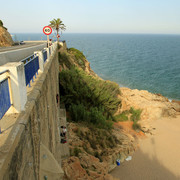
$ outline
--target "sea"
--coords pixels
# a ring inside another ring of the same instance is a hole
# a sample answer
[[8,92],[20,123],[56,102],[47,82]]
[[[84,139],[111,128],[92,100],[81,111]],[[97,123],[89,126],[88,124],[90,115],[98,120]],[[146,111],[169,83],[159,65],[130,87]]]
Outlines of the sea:
[[[180,100],[180,35],[171,35],[149,34],[79,34],[63,33],[60,38],[60,40],[65,40],[67,44],[68,48],[73,47],[78,49],[83,52],[86,57],[90,63],[92,69],[103,79],[108,80],[114,81],[122,87],[128,87],[132,89],[147,90],[150,92],[162,94],[171,100],[173,99]],[[45,40],[48,38],[42,33],[36,34],[16,33],[12,33],[14,39],[19,41],[24,40]],[[55,40],[55,34],[49,37]]]

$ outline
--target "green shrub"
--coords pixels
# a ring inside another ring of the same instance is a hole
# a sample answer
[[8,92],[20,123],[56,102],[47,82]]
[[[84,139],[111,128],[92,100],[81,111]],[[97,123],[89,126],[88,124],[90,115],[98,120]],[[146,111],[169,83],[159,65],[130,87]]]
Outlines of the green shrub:
[[140,118],[142,110],[139,109],[135,110],[132,106],[129,112],[133,115],[131,115],[131,120],[134,122],[138,122],[136,121],[140,120]]
[[69,70],[63,70],[60,74],[60,90],[61,98],[62,102],[64,102],[67,109],[69,109],[70,105],[74,104],[79,105],[77,104],[81,104],[87,108],[85,109],[89,109],[92,107],[97,107],[99,111],[103,112],[103,115],[108,119],[113,119],[113,115],[117,110],[121,103],[117,96],[120,92],[119,87],[117,84],[110,82],[104,81],[97,79],[93,78],[85,73],[85,72],[76,68],[73,67]]
[[69,109],[70,114],[71,116],[71,120],[77,122],[87,122],[93,124],[95,127],[107,129],[111,129],[113,123],[111,121],[107,121],[105,117],[103,116],[103,112],[102,112],[95,107],[91,107],[88,111],[82,104],[74,105],[76,104],[72,104]]
[[128,119],[127,113],[125,112],[122,113],[117,115],[116,114],[115,119],[117,121],[127,121]]
[[67,66],[65,67],[71,68],[72,65],[69,60],[69,56],[66,52],[60,53],[59,51],[58,56],[59,62],[61,65],[64,64]]
[[76,59],[81,59],[85,58],[84,54],[80,51],[78,49],[72,48],[70,48],[67,50],[71,52],[75,55]]
[[70,48],[69,47],[68,52],[72,53],[75,57],[75,60],[79,66],[80,65],[84,70],[85,65],[85,61],[86,59],[83,53],[80,51],[74,48]]

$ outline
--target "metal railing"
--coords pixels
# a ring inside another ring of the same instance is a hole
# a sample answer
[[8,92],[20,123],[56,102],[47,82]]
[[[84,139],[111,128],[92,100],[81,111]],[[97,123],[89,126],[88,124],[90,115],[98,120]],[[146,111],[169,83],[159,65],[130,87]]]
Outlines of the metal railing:
[[35,57],[35,54],[31,55],[27,57],[20,61],[23,62],[25,64],[31,60]]
[[11,105],[10,90],[11,90],[10,87],[10,80],[9,76],[8,76],[5,74],[10,72],[8,70],[4,70],[6,71],[0,72],[0,120],[8,110],[9,109]]
[[39,64],[38,56],[34,55],[34,58],[29,61],[28,62],[24,64],[25,76],[26,82],[26,86],[29,84],[30,87],[30,82],[32,79],[32,83],[34,81],[33,77],[34,79],[34,75],[36,79],[36,74],[38,74]]

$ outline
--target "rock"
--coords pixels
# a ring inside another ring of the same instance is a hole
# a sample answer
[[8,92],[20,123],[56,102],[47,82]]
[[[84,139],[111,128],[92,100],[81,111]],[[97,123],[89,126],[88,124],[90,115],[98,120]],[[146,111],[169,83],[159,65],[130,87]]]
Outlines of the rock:
[[177,105],[178,103],[175,105],[171,105],[174,103],[169,102],[169,100],[165,97],[159,94],[153,94],[147,91],[134,89],[124,88],[120,88],[121,92],[121,94],[120,98],[122,102],[121,112],[122,111],[128,110],[131,108],[129,107],[134,107],[136,109],[142,109],[141,119],[144,120],[154,120],[158,119],[162,117],[175,117],[176,115],[176,110],[178,113],[179,109],[179,106]]
[[176,100],[172,100],[172,103],[176,103],[180,105],[180,101]]
[[172,117],[176,117],[176,111],[173,109],[166,109],[166,108],[162,110],[162,115],[163,117],[167,117],[171,116]]
[[180,101],[173,100],[172,103],[172,105],[175,111],[180,112]]
[[74,157],[71,157],[67,160],[64,162],[63,163],[63,168],[65,175],[65,177],[69,180],[79,180],[81,178],[83,180],[83,179],[85,180],[89,180],[91,179],[87,176],[89,176],[86,171],[86,170],[82,168],[84,167],[82,167],[78,158],[73,156]]
[[10,34],[9,33],[4,27],[0,26],[0,46],[7,47],[8,46],[12,46],[14,43]]
[[66,179],[71,180],[95,180],[93,179],[102,180],[113,180],[112,176],[108,174],[108,169],[107,164],[103,162],[99,162],[99,159],[95,158],[95,157],[88,154],[84,154],[82,152],[79,158],[73,156],[68,159],[63,161],[63,171],[64,169]]

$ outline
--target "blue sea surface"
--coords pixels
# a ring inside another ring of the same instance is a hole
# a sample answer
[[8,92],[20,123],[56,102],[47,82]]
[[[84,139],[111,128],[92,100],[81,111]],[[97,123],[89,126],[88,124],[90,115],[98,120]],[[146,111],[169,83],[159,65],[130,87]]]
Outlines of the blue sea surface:
[[[62,40],[66,40],[68,48],[73,47],[78,49],[84,53],[88,60],[91,64],[91,68],[102,78],[117,82],[121,86],[128,87],[134,89],[147,90],[153,93],[159,93],[171,99],[180,99],[180,35],[162,35],[128,34],[72,34],[64,33],[61,37]],[[17,40],[36,40],[47,39],[43,34],[16,34]]]

